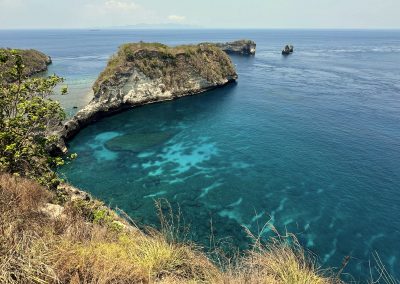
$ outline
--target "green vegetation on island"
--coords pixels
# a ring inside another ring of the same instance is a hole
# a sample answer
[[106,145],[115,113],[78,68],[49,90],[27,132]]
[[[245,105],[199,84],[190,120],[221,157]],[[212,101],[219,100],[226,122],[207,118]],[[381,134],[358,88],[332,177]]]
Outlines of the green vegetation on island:
[[131,43],[122,45],[117,53],[110,59],[106,68],[100,75],[93,87],[95,94],[99,91],[100,86],[105,85],[107,86],[112,85],[118,80],[120,76],[129,72],[129,70],[136,69],[151,79],[161,78],[167,90],[174,87],[184,86],[193,74],[203,77],[210,81],[219,81],[228,76],[237,74],[229,57],[219,48],[212,44],[190,45],[183,45],[174,47],[170,47],[159,43]]
[[47,70],[47,66],[53,62],[50,57],[39,51],[32,49],[25,50],[19,49],[10,49],[0,48],[0,53],[3,58],[8,58],[0,67],[0,73],[4,74],[3,80],[11,81],[16,79],[15,74],[6,74],[12,72],[14,65],[15,67],[16,61],[15,63],[16,58],[14,55],[16,51],[22,59],[24,66],[22,72],[22,76],[27,77],[31,76],[38,73],[43,72]]

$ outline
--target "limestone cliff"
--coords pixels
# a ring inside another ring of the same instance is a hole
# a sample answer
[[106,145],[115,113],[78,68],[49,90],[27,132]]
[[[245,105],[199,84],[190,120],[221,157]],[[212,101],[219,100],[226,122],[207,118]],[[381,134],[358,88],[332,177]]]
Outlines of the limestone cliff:
[[157,43],[142,43],[122,44],[117,54],[110,59],[107,66],[93,85],[94,97],[90,103],[65,124],[60,134],[62,140],[69,139],[83,127],[99,118],[127,108],[160,101],[170,100],[180,97],[200,93],[210,89],[222,86],[237,79],[235,68],[229,57],[219,48],[210,44],[190,45],[170,47]]
[[216,43],[216,47],[217,46],[227,53],[230,54],[252,55],[255,55],[256,51],[256,44],[254,41],[250,40],[238,40],[238,41],[223,43]]
[[[23,73],[24,76],[29,77],[33,75],[47,70],[48,65],[52,63],[51,58],[45,54],[39,51],[31,49],[27,50],[22,50],[18,49],[16,50],[21,56],[25,67]],[[11,60],[6,62],[6,64],[2,66],[0,72],[7,72],[7,68],[9,68],[16,63]],[[9,56],[11,52],[11,49],[4,49],[0,48],[0,53],[4,54],[5,56]],[[12,81],[12,76],[6,76],[5,80]]]

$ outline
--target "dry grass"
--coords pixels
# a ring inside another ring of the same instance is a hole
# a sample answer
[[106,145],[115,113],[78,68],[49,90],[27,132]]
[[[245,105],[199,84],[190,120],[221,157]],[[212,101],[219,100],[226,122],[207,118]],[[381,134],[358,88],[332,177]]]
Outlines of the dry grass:
[[71,281],[71,276],[79,277],[81,283],[150,283],[159,281],[166,277],[173,277],[177,279],[195,279],[199,281],[210,281],[218,272],[206,257],[189,246],[169,243],[159,234],[145,235],[140,232],[126,232],[110,237],[109,233],[103,232],[99,227],[91,232],[91,236],[83,241],[79,241],[73,238],[65,238],[57,246],[54,252],[54,265],[60,279]]
[[[91,204],[83,205],[83,201],[66,202],[63,216],[55,218],[43,213],[41,208],[53,199],[53,195],[33,182],[3,174],[0,179],[0,283],[128,283],[213,283],[320,284],[334,284],[342,283],[328,272],[321,270],[310,255],[304,251],[294,238],[279,237],[263,245],[254,235],[255,244],[252,250],[234,260],[226,261],[227,265],[217,266],[196,246],[180,242],[169,232],[160,233],[150,228],[144,232],[134,227],[114,226],[116,221],[123,222],[116,214],[101,207],[99,202],[85,201]],[[168,228],[173,223],[167,223]]]
[[[400,284],[400,280],[396,279],[388,272],[379,255],[376,251],[373,255],[374,260],[376,264],[372,270],[371,268],[371,278],[369,282],[367,283],[372,284],[380,283],[391,284]],[[372,274],[375,272],[376,276],[375,280]]]
[[278,284],[285,283],[308,284],[338,284],[343,283],[328,271],[321,270],[317,265],[314,259],[302,249],[293,236],[279,237],[275,239],[271,239],[268,243],[264,244],[259,243],[244,257],[232,268],[228,270],[226,283],[259,283]]
[[50,196],[46,190],[34,183],[26,180],[13,178],[8,175],[0,175],[0,279],[0,283],[44,283],[42,279],[54,279],[54,274],[50,267],[46,265],[46,251],[41,249],[46,244],[41,240],[43,237],[43,226],[47,223],[43,220],[43,216],[38,210],[45,202],[49,200]]
[[[185,281],[189,279],[198,282],[210,282],[218,276],[219,270],[196,248],[187,244],[171,243],[156,231],[150,230],[146,233],[134,228],[124,229],[120,227],[113,226],[115,220],[105,218],[100,222],[96,219],[97,224],[88,221],[87,211],[77,210],[77,205],[73,202],[66,203],[63,217],[54,219],[41,212],[44,204],[51,201],[53,197],[48,191],[30,181],[5,175],[0,175],[0,283],[151,283],[162,281],[166,277]],[[95,205],[86,207],[98,210],[91,215],[98,216],[101,210],[95,201]],[[106,213],[108,218],[114,215]]]

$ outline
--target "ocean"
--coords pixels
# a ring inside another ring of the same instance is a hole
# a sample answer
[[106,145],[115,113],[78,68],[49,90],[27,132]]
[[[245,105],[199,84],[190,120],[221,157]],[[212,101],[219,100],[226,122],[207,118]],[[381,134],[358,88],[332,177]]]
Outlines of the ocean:
[[[344,256],[352,256],[345,270],[357,280],[368,278],[373,255],[376,251],[389,271],[400,278],[400,31],[390,30],[73,30],[9,31],[1,30],[0,47],[39,49],[54,58],[48,72],[63,76],[70,92],[67,97],[56,96],[71,116],[91,99],[91,85],[121,43],[141,41],[158,42],[173,45],[213,41],[222,42],[244,38],[256,40],[258,53],[253,57],[231,56],[239,76],[238,82],[223,88],[169,102],[143,106],[104,119],[82,130],[69,144],[70,151],[79,154],[76,160],[60,169],[60,173],[72,184],[89,192],[110,206],[121,208],[140,224],[159,226],[154,201],[161,199],[168,201],[175,212],[180,211],[182,223],[190,227],[189,238],[206,247],[229,244],[245,249],[251,242],[243,227],[248,228],[252,233],[266,238],[275,235],[270,227],[274,226],[282,235],[288,232],[295,234],[303,246],[314,253],[323,267],[340,267]],[[133,135],[143,142],[135,152],[110,150],[106,143],[113,138],[125,134]],[[295,52],[285,58],[280,51],[286,43],[294,44]]]

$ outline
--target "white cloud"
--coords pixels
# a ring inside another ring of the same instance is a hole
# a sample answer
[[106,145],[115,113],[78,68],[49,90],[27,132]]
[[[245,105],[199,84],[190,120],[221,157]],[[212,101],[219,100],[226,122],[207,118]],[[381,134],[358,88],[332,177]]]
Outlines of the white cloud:
[[72,0],[75,1],[85,1],[84,8],[75,13],[75,18],[80,18],[80,25],[88,27],[106,27],[132,25],[134,24],[151,22],[157,19],[155,12],[147,9],[135,1],[129,0]]
[[97,14],[111,16],[117,16],[119,15],[131,13],[140,9],[140,6],[130,0],[104,0],[95,2],[94,0],[91,1],[85,5],[86,10],[90,12],[92,14]]
[[104,8],[109,9],[107,10],[120,11],[127,12],[136,10],[138,7],[138,5],[131,1],[121,0],[106,0],[104,4]]
[[169,14],[168,19],[175,22],[182,22],[186,20],[186,17],[185,16],[175,15],[170,15]]
[[4,8],[4,10],[15,8],[19,8],[23,6],[23,4],[21,0],[0,0],[0,7]]

